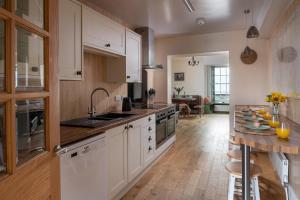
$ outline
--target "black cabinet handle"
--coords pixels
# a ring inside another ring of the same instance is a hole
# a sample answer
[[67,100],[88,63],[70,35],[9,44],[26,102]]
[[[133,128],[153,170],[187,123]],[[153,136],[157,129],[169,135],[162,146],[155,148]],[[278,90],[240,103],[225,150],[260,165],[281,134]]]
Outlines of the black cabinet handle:
[[150,116],[148,119],[149,123],[152,119]]
[[151,145],[150,147],[149,145],[148,151],[150,152],[152,149]]
[[152,139],[151,135],[150,137],[149,135],[148,141],[150,142]]
[[131,76],[126,76],[127,79],[131,78],[129,77]]
[[125,126],[124,129],[126,130],[130,127],[127,126]]
[[110,47],[111,46],[110,43],[107,43],[106,45],[105,43],[105,47]]
[[148,129],[149,132],[153,130],[152,129],[150,126]]
[[128,128],[133,128],[133,125],[129,125]]
[[76,75],[82,75],[82,71],[78,71],[77,70]]

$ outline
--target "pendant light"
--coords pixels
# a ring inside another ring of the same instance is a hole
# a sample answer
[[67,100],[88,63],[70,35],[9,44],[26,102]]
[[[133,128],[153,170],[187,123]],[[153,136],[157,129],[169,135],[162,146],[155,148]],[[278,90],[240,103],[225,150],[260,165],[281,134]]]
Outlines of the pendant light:
[[[251,14],[252,16],[252,24],[248,30],[247,33],[247,38],[258,38],[259,36],[259,32],[256,26],[254,25],[253,20],[253,9]],[[250,12],[250,10],[248,9],[246,10],[244,10],[248,12],[244,14],[249,14]]]
[[192,59],[188,61],[188,63],[190,66],[194,66],[199,65],[199,61],[194,58],[196,57],[192,56]]

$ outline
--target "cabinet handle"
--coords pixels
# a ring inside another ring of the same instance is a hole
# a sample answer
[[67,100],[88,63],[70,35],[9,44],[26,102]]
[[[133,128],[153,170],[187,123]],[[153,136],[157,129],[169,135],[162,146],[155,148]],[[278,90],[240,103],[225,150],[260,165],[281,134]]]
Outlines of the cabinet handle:
[[110,43],[107,43],[106,45],[105,43],[105,47],[110,47],[111,46]]
[[125,126],[124,129],[126,130],[130,127],[127,126]]
[[82,75],[82,71],[78,71],[77,70],[76,75]]
[[153,130],[152,129],[150,126],[148,129],[149,132]]
[[150,137],[149,135],[148,141],[150,142],[152,139],[151,135]]
[[130,76],[126,76],[127,79],[130,79]]
[[149,123],[152,119],[150,116],[148,119]]
[[151,145],[150,147],[149,145],[148,151],[150,152],[152,149]]
[[133,125],[129,125],[128,128],[133,128]]

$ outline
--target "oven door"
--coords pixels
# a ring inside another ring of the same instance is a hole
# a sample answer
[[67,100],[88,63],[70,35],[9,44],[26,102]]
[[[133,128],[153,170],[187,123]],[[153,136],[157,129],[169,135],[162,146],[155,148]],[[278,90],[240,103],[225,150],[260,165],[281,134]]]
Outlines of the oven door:
[[162,145],[165,140],[167,137],[167,118],[159,120],[156,123],[156,148],[157,148],[161,145]]
[[173,115],[168,116],[167,127],[167,137],[169,137],[175,134],[176,120],[175,114],[171,114]]

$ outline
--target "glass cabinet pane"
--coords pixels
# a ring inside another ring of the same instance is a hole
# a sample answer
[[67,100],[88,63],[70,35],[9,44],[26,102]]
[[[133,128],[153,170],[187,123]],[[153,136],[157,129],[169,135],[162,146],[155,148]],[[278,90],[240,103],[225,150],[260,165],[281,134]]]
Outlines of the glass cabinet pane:
[[44,27],[44,0],[16,0],[16,14],[21,17],[42,28]]
[[4,50],[5,42],[5,34],[4,21],[2,20],[0,20],[0,92],[4,90],[5,88],[5,48]]
[[16,81],[16,91],[42,91],[44,88],[44,42],[43,38],[22,28],[17,27],[16,32],[16,42],[17,40],[16,47],[16,69],[15,73]]
[[0,174],[4,173],[6,170],[6,149],[5,134],[4,129],[5,131],[4,124],[5,126],[4,120],[5,122],[4,118],[5,114],[4,109],[4,107],[1,103],[0,106]]
[[22,100],[16,102],[16,117],[17,153],[17,163],[18,165],[23,163],[45,150],[45,140],[44,111],[45,107],[43,99],[33,99],[31,100]]

